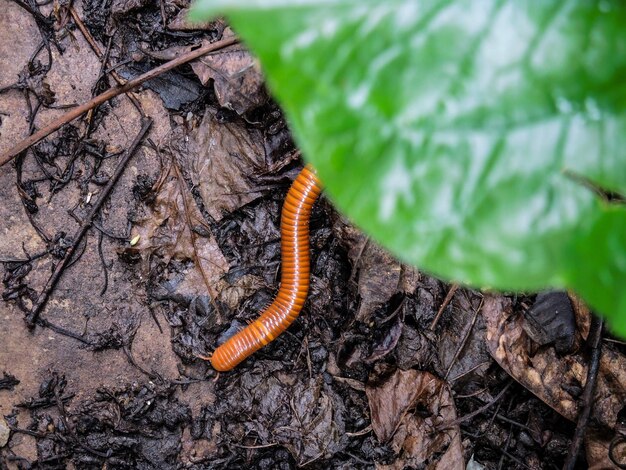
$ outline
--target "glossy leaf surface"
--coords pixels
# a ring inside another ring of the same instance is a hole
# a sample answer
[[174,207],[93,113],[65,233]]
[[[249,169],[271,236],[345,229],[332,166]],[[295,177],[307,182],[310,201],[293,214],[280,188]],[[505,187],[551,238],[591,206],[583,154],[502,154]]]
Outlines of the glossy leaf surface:
[[548,287],[573,287],[596,309],[608,316],[614,329],[626,335],[626,208],[623,199],[605,194],[626,195],[626,5],[618,1],[577,0],[532,2],[391,0],[384,2],[321,0],[200,0],[194,9],[197,18],[224,12],[252,50],[259,56],[274,94],[284,107],[299,145],[318,171],[330,197],[350,218],[404,260],[441,277],[479,286],[508,290],[536,290]]

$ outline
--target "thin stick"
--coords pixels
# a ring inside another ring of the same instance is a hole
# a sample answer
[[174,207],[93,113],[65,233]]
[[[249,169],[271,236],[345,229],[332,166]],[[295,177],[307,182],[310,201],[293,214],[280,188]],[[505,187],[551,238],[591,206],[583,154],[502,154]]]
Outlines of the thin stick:
[[73,238],[73,243],[55,269],[33,307],[26,317],[25,320],[29,328],[33,328],[36,324],[40,313],[47,302],[54,288],[61,277],[65,269],[71,261],[82,239],[91,225],[94,218],[103,204],[107,199],[130,159],[134,154],[136,149],[152,124],[152,119],[144,119],[141,129],[118,164],[114,173],[105,187],[102,191],[100,196],[84,219]]
[[499,392],[493,400],[474,411],[468,414],[456,419],[449,422],[443,423],[436,427],[436,432],[440,432],[444,430],[448,429],[465,422],[484,412],[500,400],[505,393],[512,384],[514,380],[509,380],[505,387]]
[[459,286],[459,285],[455,283],[450,288],[446,296],[437,313],[430,326],[430,330],[434,330],[444,310],[450,302],[455,293]]
[[[86,40],[98,58],[102,63],[102,75],[106,75],[106,65],[105,60],[108,55],[108,48],[107,50],[107,54],[103,54],[99,46],[91,34],[82,21],[82,20],[73,6],[70,6],[69,11],[76,24]],[[128,93],[128,97],[144,118],[145,115],[139,102],[137,97],[132,93]],[[120,76],[115,70],[111,70],[110,74],[119,85],[124,85],[127,81]]]
[[69,111],[58,119],[44,127],[35,133],[24,139],[11,149],[4,154],[0,156],[0,166],[4,165],[28,148],[88,111],[119,95],[127,92],[137,87],[146,81],[154,78],[167,71],[211,52],[238,43],[237,37],[232,37],[207,45],[176,58],[131,80],[120,86],[112,88],[83,104]]
[[575,466],[588,422],[593,408],[593,396],[597,380],[602,349],[601,345],[603,326],[603,319],[594,316],[592,322],[588,340],[591,347],[591,357],[589,363],[587,374],[587,378],[582,397],[582,410],[580,411],[574,435],[569,449],[567,458],[562,470],[573,470]]

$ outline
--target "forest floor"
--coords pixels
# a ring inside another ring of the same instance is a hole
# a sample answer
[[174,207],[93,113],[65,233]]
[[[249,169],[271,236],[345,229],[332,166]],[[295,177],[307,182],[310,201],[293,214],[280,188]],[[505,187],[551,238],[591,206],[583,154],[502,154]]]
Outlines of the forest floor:
[[[617,468],[615,461],[625,463],[626,348],[605,333],[597,348],[595,397],[585,400],[583,392],[593,351],[586,338],[602,332],[585,307],[565,293],[519,296],[482,292],[444,283],[397,261],[339,214],[325,195],[314,207],[311,223],[311,287],[304,311],[288,331],[231,372],[217,374],[204,359],[220,341],[256,316],[277,292],[280,269],[280,210],[285,194],[303,164],[280,109],[268,96],[258,64],[240,44],[233,44],[161,74],[129,93],[103,102],[0,167],[0,257],[3,279],[0,325],[0,469],[328,468],[531,469],[561,468],[567,458],[580,409],[592,410],[576,468]],[[191,27],[185,20],[187,0],[117,0],[44,3],[0,0],[0,156],[40,129],[113,86],[233,34],[222,20]]]

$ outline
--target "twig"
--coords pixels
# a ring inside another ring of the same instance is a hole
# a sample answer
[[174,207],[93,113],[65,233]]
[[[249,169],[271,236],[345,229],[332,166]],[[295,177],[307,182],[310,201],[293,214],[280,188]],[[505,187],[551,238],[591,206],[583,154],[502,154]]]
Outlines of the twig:
[[238,42],[237,37],[231,37],[207,45],[183,55],[131,80],[120,86],[112,88],[83,104],[69,111],[58,119],[44,127],[35,133],[24,139],[11,149],[4,154],[0,156],[0,166],[2,166],[10,161],[16,156],[49,135],[80,116],[91,109],[119,95],[127,92],[135,88],[148,80],[155,78],[163,73],[206,54],[233,44]]
[[[434,329],[438,322],[444,310],[450,302],[455,293],[459,286],[458,284],[453,284],[449,290],[435,317],[432,322],[430,326],[430,330],[434,330]],[[0,165],[1,167],[1,162]]]
[[507,384],[496,396],[492,401],[486,404],[474,411],[468,414],[449,422],[443,423],[441,425],[437,426],[436,431],[439,432],[453,427],[469,420],[478,415],[482,413],[488,409],[500,400],[505,393],[512,384],[514,380],[510,380]]
[[[507,452],[510,445],[511,438],[513,425],[510,425],[509,428],[508,432],[507,437],[503,451],[504,452]],[[497,470],[501,470],[503,467],[505,455],[503,452],[499,461]]]
[[355,260],[354,260],[350,277],[348,282],[350,283],[354,282],[359,263],[364,252],[370,241],[369,237],[366,237],[364,242],[360,248]]
[[[74,21],[90,46],[98,58],[102,63],[102,67],[101,76],[109,73],[119,85],[124,85],[127,81],[123,79],[114,69],[107,73],[106,62],[108,55],[108,47],[106,54],[103,54],[99,46],[89,31],[84,24],[74,7],[70,6],[69,11]],[[128,97],[143,117],[145,116],[143,109],[137,97],[132,93],[128,93]]]
[[103,285],[100,292],[100,296],[102,296],[106,293],[108,286],[108,270],[106,262],[102,248],[103,236],[104,238],[103,232],[99,230],[97,249],[98,247],[98,253],[103,269],[104,278]]
[[38,325],[51,330],[60,335],[74,339],[88,346],[94,346],[90,341],[86,339],[81,335],[51,323],[47,320],[42,318],[38,318],[36,322]]
[[131,342],[123,346],[123,350],[130,364],[136,368],[142,373],[148,377],[149,379],[154,380],[161,377],[153,373],[148,371],[139,365],[133,355],[132,350],[132,339]]
[[493,449],[496,450],[523,468],[530,470],[531,470],[531,467],[530,467],[522,461],[517,458],[503,449],[497,449]]
[[476,364],[469,369],[450,379],[447,381],[451,384],[468,374],[481,367],[487,365],[491,364],[492,360],[487,360],[489,361],[484,361],[480,363]]
[[52,21],[44,16],[41,12],[33,7],[27,3],[20,0],[13,0],[15,4],[16,4],[33,16],[34,19],[49,28],[52,26]]
[[114,173],[103,190],[100,196],[82,222],[73,239],[72,245],[66,252],[62,260],[56,267],[52,275],[49,279],[44,289],[29,313],[26,317],[26,322],[29,328],[33,328],[37,322],[40,313],[61,276],[77,249],[81,241],[91,225],[95,216],[108,197],[125,168],[127,163],[134,154],[136,149],[152,124],[152,119],[145,119],[141,129],[120,161]]
[[579,414],[576,428],[574,434],[563,469],[568,470],[574,469],[583,440],[588,421],[593,407],[593,396],[597,380],[602,349],[601,344],[603,325],[603,319],[594,316],[592,320],[588,341],[591,347],[591,357],[589,363],[586,382],[582,397],[581,410]]

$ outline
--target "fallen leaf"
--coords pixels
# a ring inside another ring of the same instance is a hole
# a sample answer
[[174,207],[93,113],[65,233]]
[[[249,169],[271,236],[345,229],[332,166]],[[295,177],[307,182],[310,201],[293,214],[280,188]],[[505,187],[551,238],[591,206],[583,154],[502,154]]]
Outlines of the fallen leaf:
[[[145,206],[143,217],[136,218],[132,230],[133,240],[137,240],[136,244],[125,249],[125,253],[139,253],[147,267],[152,256],[157,255],[167,264],[173,259],[184,261],[196,261],[194,265],[186,274],[185,278],[177,288],[180,294],[206,294],[207,289],[211,292],[219,292],[223,284],[222,278],[229,269],[229,265],[214,238],[198,228],[206,225],[202,216],[185,183],[180,181],[172,169],[171,174],[153,188],[156,192],[150,204]],[[198,230],[206,236],[198,235]]]
[[[614,464],[609,455],[612,439],[597,429],[590,428],[585,435],[585,448],[587,461],[589,464],[589,470],[595,470],[618,469],[619,467]],[[621,465],[626,465],[626,442],[622,436],[616,436],[616,445],[613,446],[612,455],[615,462]]]
[[569,296],[572,303],[573,308],[576,319],[577,330],[580,335],[582,339],[586,340],[588,336],[590,330],[591,324],[591,314],[589,308],[584,301],[572,292],[569,292]]
[[410,325],[405,325],[395,351],[398,366],[403,369],[409,369],[412,367],[418,367],[433,363],[438,351],[438,345],[440,340],[430,329],[416,328]]
[[111,7],[111,13],[115,16],[122,16],[127,13],[134,10],[141,8],[147,5],[148,0],[114,0]]
[[345,424],[343,420],[344,407],[342,399],[327,385],[319,379],[310,379],[308,383],[297,383],[294,388],[291,403],[292,417],[289,425],[276,431],[276,439],[289,450],[300,465],[306,464],[321,458],[328,458],[345,448],[347,441],[345,433]]
[[391,299],[393,295],[401,291],[408,292],[414,290],[417,284],[418,274],[414,269],[403,265],[395,258],[370,239],[360,230],[346,222],[337,225],[336,230],[340,239],[345,241],[353,270],[351,278],[356,280],[360,299],[359,307],[355,318],[362,322],[367,322],[375,310],[379,308]]
[[291,371],[284,371],[284,365],[277,361],[257,360],[249,370],[240,370],[237,380],[230,381],[217,397],[222,397],[216,404],[217,408],[212,418],[221,423],[223,431],[220,438],[245,445],[264,446],[280,445],[286,448],[292,455],[299,467],[319,459],[327,459],[344,450],[350,441],[346,431],[344,399],[328,384],[320,376],[316,378],[300,378]]
[[388,330],[382,340],[374,348],[374,349],[370,355],[364,359],[365,362],[372,363],[381,359],[395,349],[401,336],[404,326],[404,322],[400,315],[398,315],[395,322]]
[[210,41],[201,41],[200,43],[181,46],[179,45],[172,46],[164,49],[156,50],[150,49],[150,44],[142,44],[139,48],[141,52],[150,57],[160,61],[169,61],[188,53],[195,49],[208,45]]
[[8,442],[10,437],[10,432],[11,432],[9,427],[5,420],[1,417],[0,418],[0,448],[4,447]]
[[[443,369],[442,375],[451,383],[455,383],[458,377],[461,383],[456,383],[456,387],[462,387],[464,383],[471,387],[473,383],[480,382],[485,373],[494,362],[484,342],[485,327],[484,322],[477,310],[481,308],[481,298],[471,292],[460,289],[449,307],[452,320],[448,322],[439,335],[437,341],[437,353]],[[458,394],[460,388],[455,388]],[[462,350],[458,350],[462,344]]]
[[576,327],[575,317],[572,304],[566,292],[558,291],[549,291],[538,294],[533,305],[526,313],[524,317],[525,321],[523,327],[534,342],[541,346],[555,344],[556,349],[559,354],[565,354],[573,351]]
[[244,300],[252,295],[260,289],[266,287],[263,279],[258,276],[248,274],[236,279],[233,283],[230,282],[220,290],[219,296],[219,300],[233,310]]
[[[216,96],[221,106],[233,110],[240,115],[260,106],[267,102],[268,96],[264,86],[264,78],[257,60],[245,49],[241,45],[235,44],[216,53],[206,55],[192,62],[191,65],[194,72],[198,77],[203,85],[207,85],[209,80],[213,79]],[[229,36],[228,29],[223,32],[225,37]]]
[[[456,419],[456,408],[450,391],[446,383],[429,373],[415,370],[398,370],[381,383],[371,383],[366,386],[366,393],[369,401],[373,431],[381,442],[390,442],[391,446],[398,456],[396,461],[389,465],[377,465],[378,469],[401,469],[409,467],[415,467],[431,469],[447,469],[464,468],[459,426],[455,425],[445,431],[436,431],[437,427]],[[416,408],[424,411],[410,412]]]
[[265,168],[265,153],[261,144],[262,140],[255,130],[246,128],[236,122],[220,123],[216,120],[214,112],[207,110],[199,127],[186,138],[179,138],[171,150],[177,154],[178,158],[189,171],[189,176],[197,187],[207,211],[216,221],[220,221],[224,215],[237,209],[260,197],[261,193],[250,176],[258,174]]
[[[168,71],[144,83],[142,87],[150,89],[159,95],[165,108],[178,111],[186,104],[190,103],[196,100],[201,96],[203,89],[196,81],[186,77],[180,73],[175,71]],[[127,69],[120,70],[119,74],[124,78],[128,80],[135,78],[139,75],[149,71],[152,66],[147,63],[142,62],[140,63],[132,63],[128,65]],[[150,54],[166,57],[171,53],[167,50],[158,52],[154,51]],[[174,48],[173,51],[180,50],[184,51],[188,48],[184,45],[180,49]]]
[[[581,351],[562,356],[557,353],[554,346],[544,346],[531,353],[536,348],[523,327],[524,318],[521,314],[513,311],[511,299],[503,296],[486,295],[482,311],[486,327],[486,343],[491,354],[501,367],[516,380],[560,414],[571,421],[576,421],[579,411],[578,399],[586,381],[588,357]],[[606,429],[615,430],[618,414],[622,408],[626,399],[626,357],[604,342],[593,403],[591,423]],[[588,429],[592,430],[595,426],[591,425]]]

